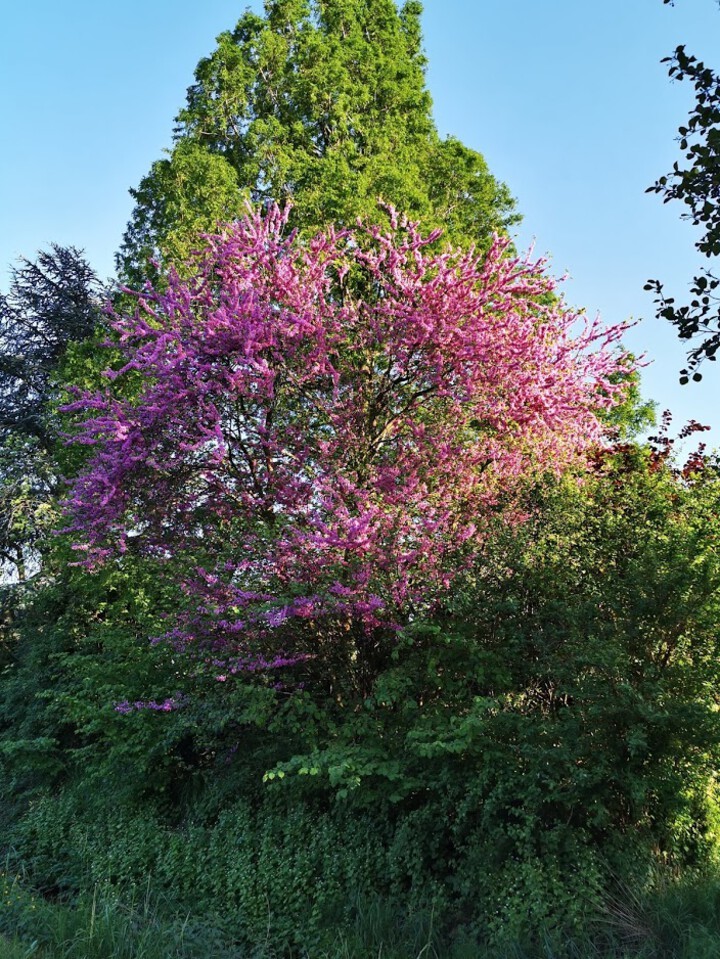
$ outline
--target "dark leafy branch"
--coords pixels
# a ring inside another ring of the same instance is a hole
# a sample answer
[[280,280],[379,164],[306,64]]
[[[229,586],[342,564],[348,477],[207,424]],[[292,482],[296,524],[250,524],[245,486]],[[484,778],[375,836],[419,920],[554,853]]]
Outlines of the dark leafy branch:
[[[694,85],[696,103],[685,124],[679,127],[679,144],[684,161],[676,161],[671,172],[661,177],[646,191],[661,194],[665,203],[678,199],[687,206],[683,216],[704,231],[694,247],[707,258],[714,259],[720,255],[720,76],[680,45],[664,62],[669,63],[669,76],[674,80],[688,80]],[[680,371],[680,383],[703,379],[698,367],[705,360],[715,361],[720,344],[720,298],[717,293],[720,280],[712,268],[706,268],[694,277],[690,286],[690,301],[678,306],[674,297],[666,295],[662,282],[655,279],[647,281],[645,289],[654,292],[657,316],[669,322],[676,327],[680,339],[688,342],[688,366]],[[667,4],[673,5],[672,0],[663,0]]]

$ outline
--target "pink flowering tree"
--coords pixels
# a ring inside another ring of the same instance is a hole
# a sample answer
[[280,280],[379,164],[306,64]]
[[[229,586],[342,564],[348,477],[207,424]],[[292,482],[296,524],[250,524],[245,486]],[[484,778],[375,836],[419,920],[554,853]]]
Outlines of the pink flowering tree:
[[478,556],[491,515],[519,519],[518,495],[534,477],[575,464],[602,432],[597,413],[617,402],[617,375],[629,367],[616,345],[625,327],[602,328],[565,308],[543,263],[514,258],[501,238],[484,254],[437,249],[437,234],[423,238],[412,224],[395,220],[389,233],[361,225],[354,231],[327,231],[306,242],[286,231],[285,214],[276,210],[250,214],[207,241],[180,275],[171,272],[164,287],[137,292],[134,315],[115,315],[114,326],[124,361],[105,373],[109,384],[101,393],[78,392],[67,409],[78,417],[74,442],[90,446],[87,466],[73,483],[66,506],[80,561],[91,568],[131,550],[151,556],[180,583],[184,600],[166,635],[181,649],[195,651],[223,681],[233,672],[266,672],[298,661],[338,657],[367,664],[397,628],[441,601],[456,575]]

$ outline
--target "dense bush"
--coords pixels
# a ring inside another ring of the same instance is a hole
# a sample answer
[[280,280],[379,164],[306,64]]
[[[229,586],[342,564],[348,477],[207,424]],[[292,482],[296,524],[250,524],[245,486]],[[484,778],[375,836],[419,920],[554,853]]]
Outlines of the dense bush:
[[[38,757],[12,738],[33,717],[39,729],[64,729],[51,748],[65,785],[60,796],[35,780],[35,797],[13,830],[12,841],[38,883],[75,891],[89,882],[151,883],[203,915],[222,914],[245,942],[320,944],[329,929],[351,928],[358,896],[380,895],[418,914],[432,911],[439,930],[465,928],[481,939],[531,941],[539,932],[562,939],[604,911],[609,889],[619,881],[650,889],[659,868],[703,869],[715,861],[718,837],[715,799],[718,735],[718,479],[712,467],[683,479],[645,447],[625,445],[598,454],[585,482],[549,480],[528,499],[525,524],[497,527],[484,557],[458,581],[451,598],[431,617],[413,622],[399,635],[391,661],[360,702],[309,688],[275,689],[248,678],[232,687],[196,685],[194,697],[177,711],[117,713],[111,706],[124,681],[140,697],[154,696],[153,669],[166,681],[176,666],[137,644],[134,654],[113,630],[122,630],[121,603],[75,647],[54,654],[55,671],[41,670],[48,687],[23,705],[16,696],[3,741],[6,782],[27,783]],[[39,646],[28,643],[5,679],[11,689],[29,688]],[[103,669],[114,678],[90,704],[78,690],[95,688]]]

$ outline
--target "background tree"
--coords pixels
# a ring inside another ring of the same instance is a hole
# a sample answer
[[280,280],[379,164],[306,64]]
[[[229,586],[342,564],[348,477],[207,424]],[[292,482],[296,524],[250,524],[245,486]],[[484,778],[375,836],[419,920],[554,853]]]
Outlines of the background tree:
[[8,294],[0,294],[0,557],[7,573],[25,579],[30,563],[36,561],[39,545],[53,514],[50,504],[59,484],[59,470],[54,458],[59,438],[59,420],[51,405],[57,394],[60,369],[70,344],[88,339],[99,323],[105,290],[79,250],[53,245],[50,250],[39,253],[35,262],[25,259],[12,270]]
[[9,293],[0,295],[0,440],[19,435],[35,437],[45,449],[51,447],[56,439],[56,430],[50,419],[48,406],[58,368],[70,343],[82,341],[92,334],[100,318],[105,291],[80,250],[53,244],[50,251],[41,251],[35,261],[24,259],[12,270]]
[[408,0],[399,11],[394,0],[266,0],[264,17],[246,11],[233,31],[221,34],[215,52],[199,63],[175,132],[175,145],[167,158],[158,161],[132,194],[137,202],[118,258],[123,275],[136,283],[146,276],[150,256],[178,263],[186,259],[199,231],[213,232],[218,224],[238,217],[248,196],[254,203],[293,202],[292,222],[313,233],[326,224],[352,225],[359,215],[377,221],[379,197],[431,228],[443,226],[451,242],[488,244],[493,231],[504,231],[516,218],[508,189],[490,175],[483,157],[453,138],[440,139],[431,116],[431,100],[425,84],[418,1]]
[[[665,203],[678,199],[687,206],[687,212],[683,216],[702,228],[703,234],[694,247],[710,260],[720,256],[720,75],[688,52],[681,44],[664,62],[670,63],[669,75],[672,79],[692,82],[695,92],[695,105],[685,124],[679,127],[679,142],[685,164],[675,162],[672,171],[658,180],[648,191],[662,194]],[[720,344],[720,277],[709,267],[694,277],[690,289],[691,301],[686,305],[678,306],[674,297],[665,295],[663,284],[657,280],[649,280],[645,288],[656,292],[657,317],[667,320],[677,328],[679,338],[692,344],[688,352],[688,366],[680,371],[680,382],[698,381],[703,377],[698,368],[703,360],[715,361]]]

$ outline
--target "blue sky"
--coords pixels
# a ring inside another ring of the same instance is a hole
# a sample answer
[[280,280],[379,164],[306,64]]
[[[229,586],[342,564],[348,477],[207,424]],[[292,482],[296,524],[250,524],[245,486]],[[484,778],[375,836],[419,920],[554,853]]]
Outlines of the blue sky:
[[[691,105],[691,90],[670,82],[660,60],[679,43],[720,69],[720,10],[715,0],[678,0],[674,8],[649,0],[426,0],[424,22],[429,82],[440,132],[456,136],[485,155],[492,171],[509,185],[525,218],[517,233],[518,246],[551,256],[554,273],[571,275],[565,289],[568,300],[611,323],[631,316],[642,321],[627,337],[629,347],[653,360],[643,373],[644,394],[673,411],[677,428],[691,417],[713,426],[708,442],[720,447],[720,365],[707,366],[703,383],[680,387],[676,379],[685,354],[672,329],[653,318],[652,298],[641,288],[648,277],[659,277],[680,299],[700,261],[692,248],[696,231],[680,218],[679,208],[643,191],[677,159],[676,130]],[[112,274],[114,254],[133,205],[128,193],[170,143],[173,117],[181,106],[197,60],[212,50],[216,34],[233,26],[246,4],[225,0],[128,0],[115,4],[86,0],[36,0],[5,9],[0,44],[0,116],[4,146],[0,153],[0,287],[7,287],[7,267],[20,255],[30,256],[52,241],[84,247],[92,265],[103,277]]]

